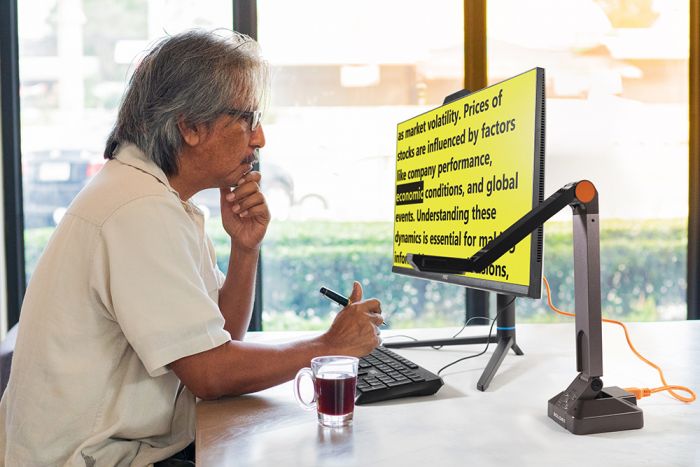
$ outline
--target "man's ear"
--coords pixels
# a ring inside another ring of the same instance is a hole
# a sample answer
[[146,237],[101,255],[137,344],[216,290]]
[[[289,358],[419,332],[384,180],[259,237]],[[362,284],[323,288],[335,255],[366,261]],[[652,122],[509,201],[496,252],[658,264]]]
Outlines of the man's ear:
[[196,125],[191,125],[186,122],[183,117],[180,117],[177,124],[180,133],[185,143],[190,146],[196,146],[202,141],[204,128],[200,126]]

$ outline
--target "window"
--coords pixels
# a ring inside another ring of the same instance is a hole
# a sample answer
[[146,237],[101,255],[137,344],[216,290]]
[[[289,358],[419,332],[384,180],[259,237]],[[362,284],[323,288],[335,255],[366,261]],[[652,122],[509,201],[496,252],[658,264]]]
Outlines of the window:
[[179,0],[104,1],[90,0],[34,0],[18,2],[23,187],[24,191],[25,249],[26,272],[29,277],[53,229],[76,194],[104,163],[102,155],[106,138],[115,120],[116,112],[126,83],[138,56],[157,38],[196,26],[232,28],[232,4],[224,0],[208,0],[195,3]]
[[[686,319],[686,271],[688,199],[688,109],[689,1],[613,0],[539,0],[525,3],[517,0],[489,0],[488,5],[488,74],[490,84],[538,65],[546,69],[547,123],[546,196],[570,181],[587,178],[595,183],[600,193],[601,233],[601,276],[604,314],[634,320]],[[554,299],[564,309],[573,309],[573,275],[570,214],[566,212],[545,226],[545,274],[555,286]],[[549,320],[551,314],[537,304],[522,304],[530,307],[526,314],[533,320]]]
[[[353,279],[361,280],[366,295],[381,298],[384,311],[393,327],[423,325],[456,325],[464,316],[464,290],[458,287],[401,277],[391,273],[395,133],[397,123],[442,103],[445,96],[463,88],[463,14],[461,2],[434,2],[427,10],[423,1],[358,1],[341,8],[337,2],[271,0],[258,3],[258,38],[272,69],[271,99],[263,122],[268,145],[261,151],[261,168],[264,177],[283,175],[288,184],[268,194],[274,218],[263,246],[263,326],[266,330],[292,328],[324,328],[340,308],[317,293],[321,285],[348,295]],[[422,34],[426,24],[440,25],[438,34]],[[445,18],[460,18],[449,23]]]
[[[392,197],[395,124],[442,103],[443,97],[463,87],[463,2],[436,1],[427,10],[419,0],[374,2],[359,0],[350,5],[318,0],[268,0],[257,4],[259,40],[272,67],[272,91],[263,122],[268,144],[260,153],[265,193],[275,216],[263,247],[262,282],[265,329],[321,329],[327,325],[339,308],[317,293],[321,284],[347,294],[352,280],[361,279],[367,296],[379,296],[393,327],[455,325],[464,317],[464,292],[458,287],[396,276],[391,273]],[[488,5],[488,67],[489,85],[538,65],[545,68],[548,77],[546,195],[573,179],[590,178],[601,193],[603,313],[634,319],[680,319],[685,317],[688,198],[688,1],[658,0],[489,0]],[[32,0],[18,2],[26,272],[29,277],[56,223],[75,194],[101,166],[104,142],[135,59],[155,38],[195,26],[232,28],[231,1],[209,0],[194,3],[181,0]],[[574,308],[570,219],[563,213],[545,228],[545,271],[555,288],[555,301],[564,308]],[[210,216],[208,223],[223,271],[228,265],[229,246],[218,219],[218,194],[203,193],[196,200]],[[517,319],[539,321],[552,319],[541,302],[521,300]]]

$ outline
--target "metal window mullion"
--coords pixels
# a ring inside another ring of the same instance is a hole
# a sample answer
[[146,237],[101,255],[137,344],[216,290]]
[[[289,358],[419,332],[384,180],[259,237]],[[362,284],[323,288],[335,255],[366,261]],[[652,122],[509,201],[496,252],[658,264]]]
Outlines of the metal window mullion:
[[20,139],[20,113],[17,0],[7,0],[0,3],[0,87],[2,138],[2,159],[4,216],[6,289],[7,293],[7,319],[8,329],[18,322],[21,305],[26,287],[25,280],[24,231]]
[[689,66],[689,207],[688,230],[687,268],[687,319],[700,319],[700,17],[700,0],[690,0],[690,43]]
[[[245,34],[256,40],[257,40],[257,13],[256,0],[232,0],[233,16],[233,29],[238,32]],[[263,305],[262,284],[263,280],[262,259],[262,249],[261,249],[257,267],[253,311],[249,325],[248,331],[262,331],[262,315]],[[259,163],[255,163],[254,170],[259,170]]]
[[[464,89],[471,91],[478,90],[487,87],[487,71],[486,0],[464,0]],[[473,317],[489,317],[489,292],[469,288],[465,288],[465,322]],[[483,324],[483,322],[477,322],[474,324]]]

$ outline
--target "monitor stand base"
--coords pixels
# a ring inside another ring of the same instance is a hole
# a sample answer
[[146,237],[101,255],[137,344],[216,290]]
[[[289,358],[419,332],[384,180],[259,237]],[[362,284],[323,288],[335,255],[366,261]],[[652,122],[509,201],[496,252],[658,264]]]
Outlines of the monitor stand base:
[[481,376],[477,384],[477,390],[484,391],[489,387],[490,383],[505,357],[509,349],[512,349],[516,355],[524,355],[524,354],[515,341],[515,336],[513,335],[509,337],[498,337],[497,346]]

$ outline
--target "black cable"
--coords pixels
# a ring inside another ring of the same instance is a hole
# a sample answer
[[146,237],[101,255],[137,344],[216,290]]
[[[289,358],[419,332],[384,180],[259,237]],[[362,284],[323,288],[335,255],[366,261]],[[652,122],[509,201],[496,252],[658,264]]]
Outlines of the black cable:
[[[452,337],[453,339],[460,335],[463,330],[467,327],[472,320],[477,319],[483,319],[491,322],[491,318],[480,316],[475,316],[470,318],[469,318],[457,332]],[[445,345],[440,345],[438,346],[430,346],[435,350],[440,350]],[[416,340],[418,339],[413,339]]]
[[484,349],[480,352],[476,354],[460,358],[446,365],[440,369],[437,373],[438,376],[440,376],[441,372],[449,367],[466,360],[480,356],[486,353],[489,347],[493,329],[502,310],[507,308],[514,302],[515,298],[514,296],[505,306],[500,309],[497,309],[496,316],[493,320],[490,327],[486,345]]
[[478,319],[482,319],[488,321],[492,321],[493,319],[488,317],[482,316],[476,316],[469,318],[459,331],[454,335],[453,334],[453,338],[456,338],[469,324],[472,320]]
[[[476,316],[468,319],[463,325],[451,338],[456,338],[469,324],[472,320],[477,319],[483,319],[489,321],[493,321],[493,319],[486,317],[480,316]],[[384,340],[401,337],[409,339],[413,341],[418,341],[418,339],[414,337],[407,335],[392,335],[382,339]],[[444,346],[431,346],[432,349],[439,350]]]

